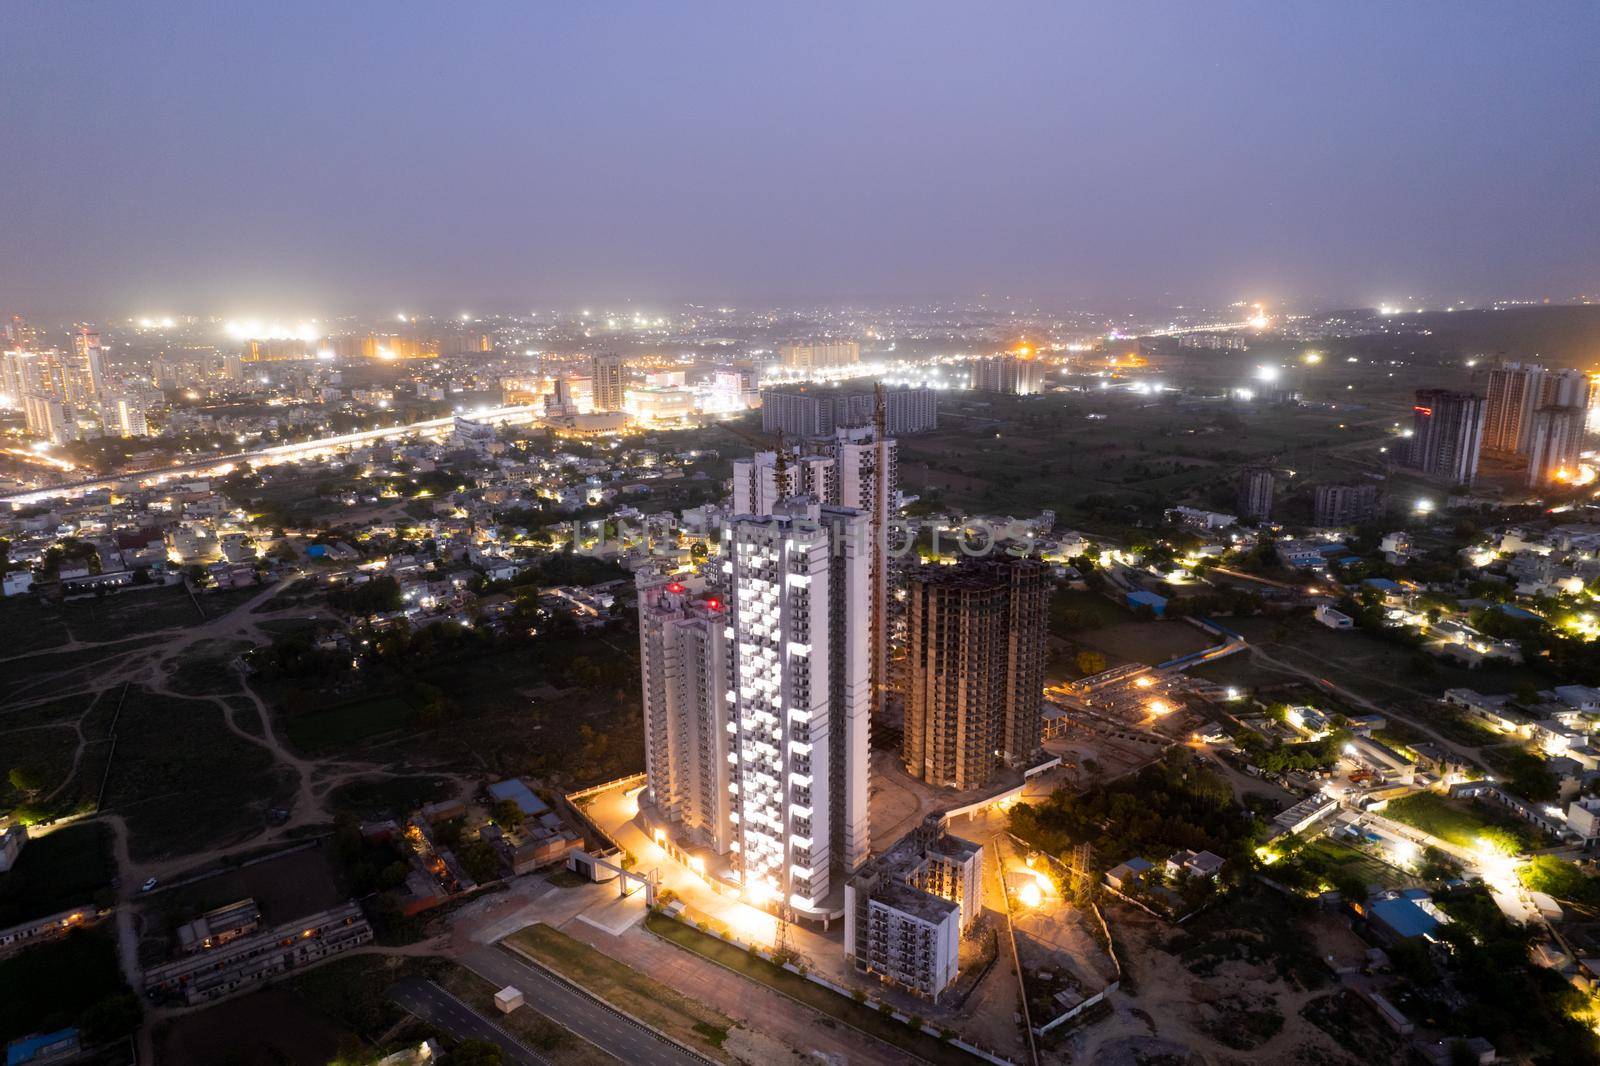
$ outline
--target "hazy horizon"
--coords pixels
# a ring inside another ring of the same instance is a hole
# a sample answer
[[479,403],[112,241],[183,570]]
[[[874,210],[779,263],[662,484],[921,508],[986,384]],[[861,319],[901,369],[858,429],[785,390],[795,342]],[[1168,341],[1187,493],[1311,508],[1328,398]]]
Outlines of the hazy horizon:
[[1056,5],[824,4],[772,9],[736,5],[491,8],[361,4],[219,9],[191,3],[93,7],[37,3],[15,6],[0,52],[7,255],[0,269],[0,307],[56,315],[87,307],[121,312],[334,314],[408,308],[490,311],[596,302],[660,307],[691,300],[768,304],[1016,297],[1027,304],[1101,311],[1247,299],[1321,307],[1371,306],[1394,300],[1570,299],[1598,293],[1600,133],[1600,8],[1578,2],[1526,12],[1482,6],[1320,7],[1254,4],[1071,10]]

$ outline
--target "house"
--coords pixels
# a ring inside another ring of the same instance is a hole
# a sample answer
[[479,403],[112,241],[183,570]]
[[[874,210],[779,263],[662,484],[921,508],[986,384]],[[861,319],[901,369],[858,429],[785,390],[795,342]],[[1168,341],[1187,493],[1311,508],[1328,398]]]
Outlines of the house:
[[20,825],[13,825],[0,834],[0,873],[10,870],[15,863],[22,849],[26,844],[29,838],[26,828]]
[[1321,604],[1316,607],[1314,614],[1315,620],[1328,628],[1338,630],[1346,630],[1354,628],[1354,622],[1351,617],[1325,604]]
[[1278,542],[1275,546],[1275,554],[1282,565],[1294,569],[1320,569],[1326,566],[1325,551],[1329,545],[1316,541],[1291,539]]
[[1119,891],[1126,891],[1142,881],[1154,867],[1152,863],[1140,857],[1134,857],[1113,867],[1105,873],[1105,880],[1109,886]]
[[1600,839],[1600,797],[1585,797],[1570,803],[1567,812],[1567,825],[1586,843]]
[[1148,607],[1156,617],[1163,617],[1167,602],[1166,598],[1152,592],[1141,590],[1127,593],[1127,602],[1130,608]]
[[1166,862],[1166,873],[1170,878],[1187,877],[1197,877],[1214,880],[1219,876],[1225,861],[1222,857],[1208,851],[1200,851],[1182,850],[1169,857]]
[[3,595],[9,597],[27,592],[31,589],[33,582],[33,573],[28,570],[16,570],[4,574],[3,581]]
[[77,1058],[81,1050],[81,1041],[79,1031],[75,1026],[47,1033],[30,1035],[11,1042],[6,1047],[6,1066],[28,1066]]
[[1431,896],[1422,889],[1408,889],[1401,892],[1387,893],[1368,903],[1365,915],[1371,928],[1379,937],[1392,943],[1417,937],[1431,937],[1438,927],[1450,920],[1432,902]]

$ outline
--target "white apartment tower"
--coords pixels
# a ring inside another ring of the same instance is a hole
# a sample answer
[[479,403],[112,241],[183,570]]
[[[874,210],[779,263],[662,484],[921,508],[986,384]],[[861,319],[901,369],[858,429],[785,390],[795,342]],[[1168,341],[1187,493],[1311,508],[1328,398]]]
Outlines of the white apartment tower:
[[859,512],[799,497],[777,502],[771,514],[734,517],[722,533],[725,602],[690,589],[693,582],[655,579],[640,589],[640,630],[647,769],[646,807],[669,827],[676,845],[710,849],[724,860],[752,903],[778,902],[805,918],[828,919],[843,914],[843,885],[867,859],[870,690],[867,517]]
[[752,899],[772,894],[804,916],[825,917],[842,913],[843,882],[867,859],[870,689],[868,520],[863,513],[798,497],[779,503],[771,516],[735,518],[724,535],[733,664],[731,691],[735,710],[737,863]]
[[791,496],[804,495],[825,502],[838,502],[837,464],[833,457],[824,455],[801,455],[784,449],[784,463],[779,464],[777,451],[761,452],[733,462],[732,514],[769,515],[780,501]]
[[718,600],[699,595],[704,582],[694,578],[687,582],[659,580],[639,591],[639,623],[648,788],[652,804],[677,828],[680,844],[709,848],[720,856],[729,853],[734,836],[731,781],[734,769],[729,760],[734,708],[728,698],[729,663],[726,611]]
[[[886,530],[897,509],[898,492],[897,443],[879,425],[837,429],[831,442],[822,445],[832,454],[802,456],[785,449],[780,436],[779,451],[762,452],[733,463],[732,508],[733,515],[771,515],[779,502],[791,496],[809,496],[821,502],[859,510],[866,516],[870,547],[868,624],[871,632],[871,679],[874,713],[881,709],[888,682],[887,596],[888,590]],[[882,422],[883,409],[880,402],[878,423]]]
[[1536,488],[1563,481],[1576,476],[1585,429],[1586,409],[1578,406],[1547,406],[1539,409],[1533,415],[1528,445],[1529,465],[1526,480],[1527,487]]

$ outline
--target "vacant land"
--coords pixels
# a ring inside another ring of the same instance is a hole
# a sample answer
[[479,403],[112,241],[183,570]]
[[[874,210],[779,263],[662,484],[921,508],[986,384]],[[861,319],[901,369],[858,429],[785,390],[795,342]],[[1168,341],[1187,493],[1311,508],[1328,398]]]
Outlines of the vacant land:
[[114,875],[110,829],[102,824],[88,823],[64,827],[32,841],[25,846],[14,868],[0,878],[0,929],[82,905],[111,902],[110,883]]
[[1544,845],[1541,837],[1531,826],[1510,815],[1478,802],[1451,799],[1427,792],[1419,792],[1389,802],[1383,812],[1385,816],[1413,826],[1458,847],[1476,848],[1487,830],[1496,829],[1509,833],[1525,852]]
[[243,840],[263,826],[267,808],[286,804],[293,792],[288,775],[268,751],[228,730],[221,709],[212,701],[159,695],[136,685],[129,691],[116,727],[116,746],[107,783],[104,808],[122,815],[128,823],[131,855],[140,860],[179,855]]

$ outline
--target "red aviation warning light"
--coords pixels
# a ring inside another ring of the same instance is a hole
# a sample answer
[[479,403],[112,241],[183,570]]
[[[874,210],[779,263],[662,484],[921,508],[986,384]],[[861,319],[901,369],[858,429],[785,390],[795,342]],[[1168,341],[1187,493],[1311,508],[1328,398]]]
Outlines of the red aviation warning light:
[[682,584],[673,582],[667,586],[667,591],[674,594],[679,594],[685,591],[685,588]]

